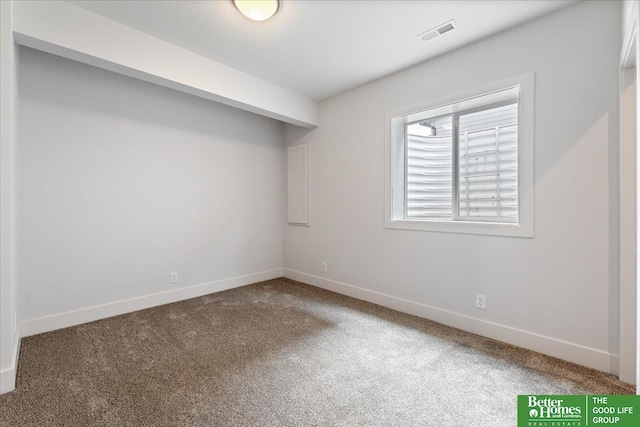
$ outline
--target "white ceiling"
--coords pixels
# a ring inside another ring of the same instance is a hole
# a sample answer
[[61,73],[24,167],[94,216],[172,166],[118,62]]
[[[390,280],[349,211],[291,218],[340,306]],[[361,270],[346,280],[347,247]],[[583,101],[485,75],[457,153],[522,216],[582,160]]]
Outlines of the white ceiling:
[[[113,1],[71,1],[81,7],[314,100],[319,101],[517,25],[567,6],[573,0],[475,1],[404,1],[400,0],[374,1],[283,0],[280,11],[271,19],[263,22],[251,22],[237,11],[230,0],[202,1]],[[454,18],[460,28],[425,43],[417,39],[416,35]]]

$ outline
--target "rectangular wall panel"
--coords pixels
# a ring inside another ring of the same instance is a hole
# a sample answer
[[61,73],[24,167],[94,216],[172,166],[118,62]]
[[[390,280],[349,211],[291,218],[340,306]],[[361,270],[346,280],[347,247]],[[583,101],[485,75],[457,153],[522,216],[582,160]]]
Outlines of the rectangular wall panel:
[[304,143],[288,147],[287,161],[288,167],[287,181],[288,193],[288,224],[308,224],[308,141]]

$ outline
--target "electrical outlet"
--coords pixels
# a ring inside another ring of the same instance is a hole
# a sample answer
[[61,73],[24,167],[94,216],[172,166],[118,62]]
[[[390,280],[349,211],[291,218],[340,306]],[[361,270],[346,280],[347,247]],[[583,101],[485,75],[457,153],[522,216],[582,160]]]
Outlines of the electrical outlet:
[[322,272],[327,273],[328,271],[328,263],[326,262],[322,262]]
[[178,281],[178,272],[171,272],[170,275],[170,283],[173,284],[177,283]]
[[486,309],[486,296],[482,294],[476,294],[476,308],[481,309]]

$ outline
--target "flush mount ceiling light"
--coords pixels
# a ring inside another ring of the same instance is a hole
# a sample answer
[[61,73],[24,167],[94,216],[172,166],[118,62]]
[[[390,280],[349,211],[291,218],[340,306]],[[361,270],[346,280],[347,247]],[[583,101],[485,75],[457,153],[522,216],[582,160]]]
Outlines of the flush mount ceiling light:
[[275,15],[279,9],[280,4],[280,0],[233,0],[235,7],[246,17],[255,21],[263,21]]

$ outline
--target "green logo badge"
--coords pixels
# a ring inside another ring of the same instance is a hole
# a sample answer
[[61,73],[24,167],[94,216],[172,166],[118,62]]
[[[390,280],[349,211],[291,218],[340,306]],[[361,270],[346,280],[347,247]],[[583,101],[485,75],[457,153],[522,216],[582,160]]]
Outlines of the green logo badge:
[[518,400],[518,427],[575,427],[600,426],[639,427],[640,423],[640,396],[632,395],[609,395],[605,396],[585,395],[519,395]]

